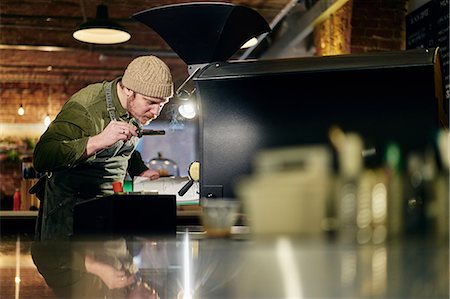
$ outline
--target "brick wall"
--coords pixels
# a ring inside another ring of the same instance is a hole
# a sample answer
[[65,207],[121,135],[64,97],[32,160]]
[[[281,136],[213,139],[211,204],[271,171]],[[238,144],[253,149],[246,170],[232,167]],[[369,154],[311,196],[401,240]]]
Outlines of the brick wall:
[[405,50],[405,18],[407,11],[408,0],[353,0],[353,7],[351,43],[351,53],[371,52],[378,51],[401,50]]
[[407,11],[408,0],[350,0],[328,19],[316,26],[314,34],[314,42],[317,56],[347,54],[380,51],[401,50],[405,50],[405,18]]
[[316,46],[316,56],[351,54],[351,35],[352,31],[351,24],[352,16],[353,0],[349,0],[346,4],[342,6],[339,10],[322,23],[316,26],[314,33],[314,42]]
[[[0,50],[2,57],[8,57],[8,59],[2,60],[0,68],[0,104],[3,108],[0,112],[0,123],[41,123],[48,112],[53,119],[69,95],[90,83],[111,79],[121,74],[131,58],[120,58],[101,60],[97,54],[78,51],[55,52],[10,50]],[[25,109],[25,116],[18,116],[17,110],[22,102]]]
[[[0,110],[0,123],[34,123],[43,121],[47,113],[52,117],[56,116],[62,105],[67,99],[68,95],[76,91],[82,84],[72,84],[68,86],[56,83],[12,82],[0,82],[0,105],[4,108]],[[22,117],[16,113],[21,103],[25,109],[25,113]]]

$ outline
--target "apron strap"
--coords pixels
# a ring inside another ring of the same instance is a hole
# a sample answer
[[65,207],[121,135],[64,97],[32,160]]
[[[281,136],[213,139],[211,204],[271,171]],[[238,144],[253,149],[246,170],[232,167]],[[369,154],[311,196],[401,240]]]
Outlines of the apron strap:
[[109,114],[111,120],[117,120],[115,112],[115,108],[113,104],[112,95],[112,82],[108,82],[106,83],[105,94],[106,98],[107,110]]

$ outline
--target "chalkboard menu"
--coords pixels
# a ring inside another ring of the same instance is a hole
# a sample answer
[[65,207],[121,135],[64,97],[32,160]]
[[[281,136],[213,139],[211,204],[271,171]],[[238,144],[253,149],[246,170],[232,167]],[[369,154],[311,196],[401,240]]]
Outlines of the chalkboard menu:
[[443,67],[444,81],[446,93],[445,111],[448,111],[449,106],[448,106],[450,95],[449,72],[449,0],[431,0],[415,10],[406,16],[406,49],[439,47],[440,48]]
[[433,23],[432,14],[432,2],[430,1],[423,5],[406,16],[406,49],[421,48],[430,48],[434,47],[434,43],[432,23]]

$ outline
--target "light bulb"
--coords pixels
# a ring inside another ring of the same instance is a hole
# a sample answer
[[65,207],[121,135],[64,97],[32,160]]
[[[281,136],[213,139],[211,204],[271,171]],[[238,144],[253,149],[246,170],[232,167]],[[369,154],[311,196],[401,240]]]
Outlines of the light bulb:
[[44,123],[47,128],[51,122],[51,120],[49,114],[47,113],[46,117],[44,119]]
[[181,115],[185,118],[190,119],[194,118],[196,115],[196,113],[194,105],[191,103],[187,103],[180,106],[179,106],[178,110]]
[[23,116],[25,112],[25,111],[22,104],[20,104],[20,108],[19,106],[17,113],[19,114],[17,115]]

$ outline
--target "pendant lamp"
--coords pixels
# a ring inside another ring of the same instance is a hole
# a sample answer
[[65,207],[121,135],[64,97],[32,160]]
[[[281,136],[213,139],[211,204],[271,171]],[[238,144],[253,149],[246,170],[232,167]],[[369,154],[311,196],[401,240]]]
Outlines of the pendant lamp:
[[73,33],[73,37],[78,40],[83,42],[97,44],[113,44],[122,43],[128,41],[131,37],[130,33],[122,26],[112,21],[108,17],[108,10],[106,5],[101,4],[97,6],[96,18],[81,24]]

